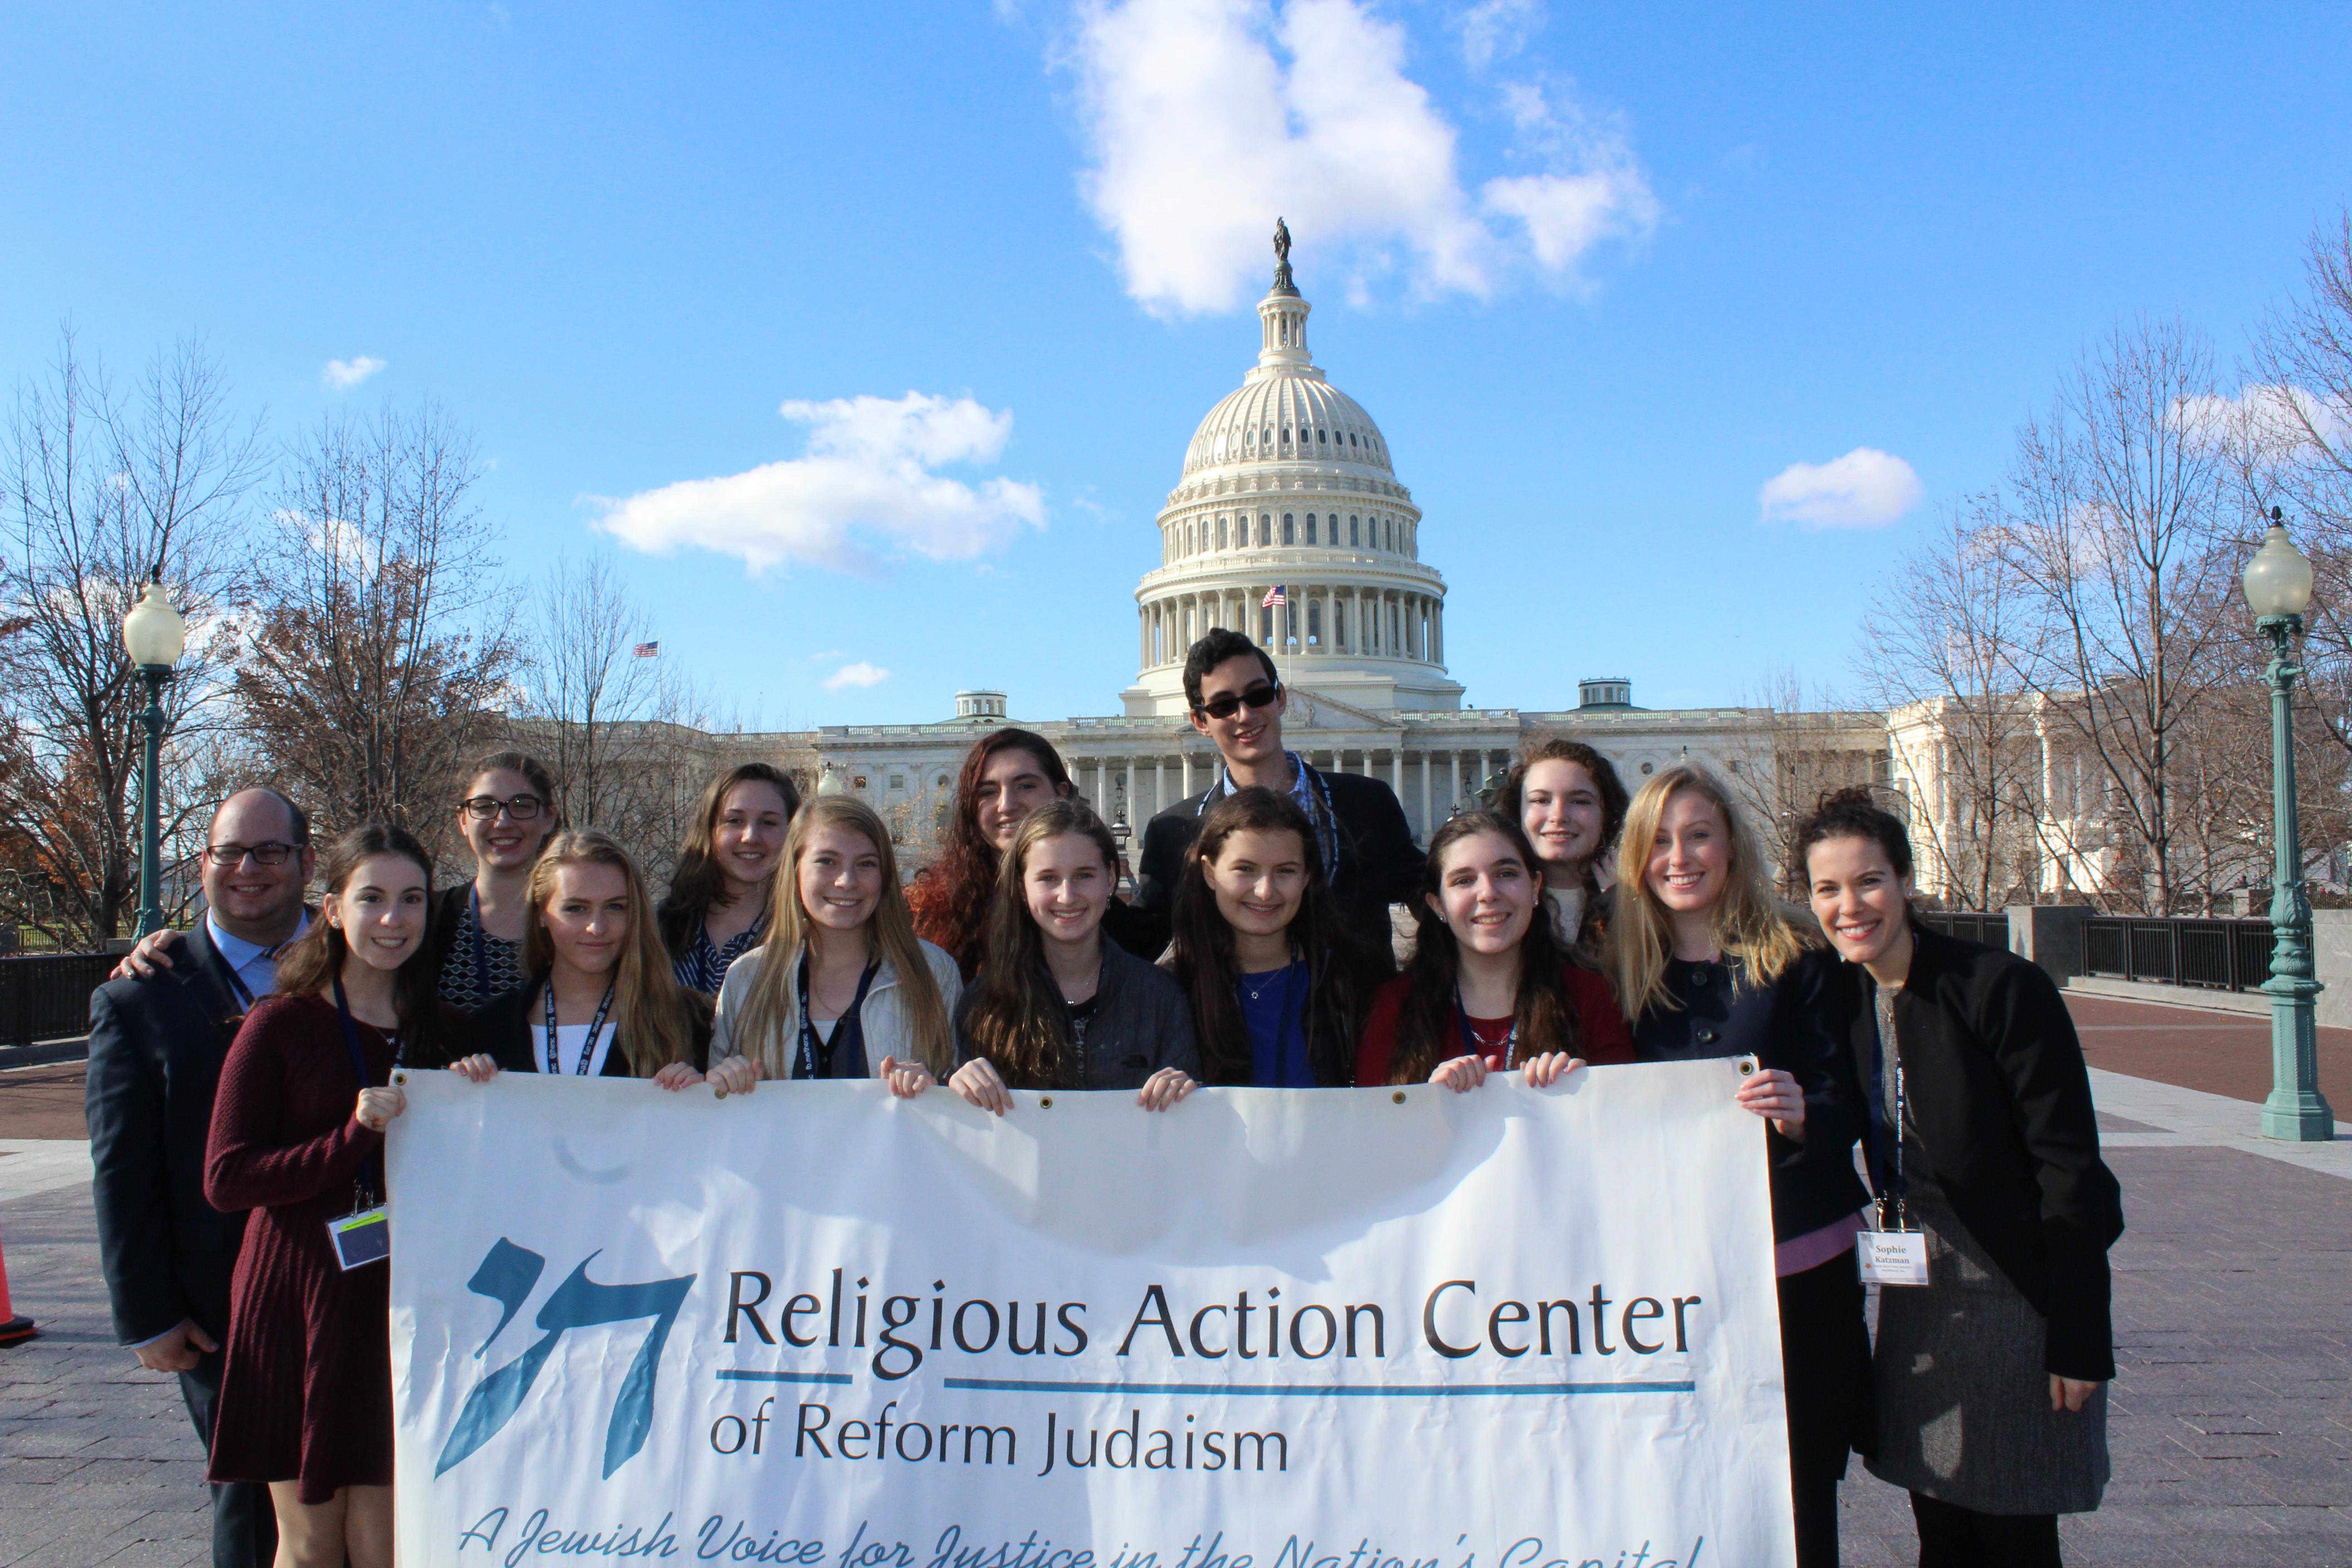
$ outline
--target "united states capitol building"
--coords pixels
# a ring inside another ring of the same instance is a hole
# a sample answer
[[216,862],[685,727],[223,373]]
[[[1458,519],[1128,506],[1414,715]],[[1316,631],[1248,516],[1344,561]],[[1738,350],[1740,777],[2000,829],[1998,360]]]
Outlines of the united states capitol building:
[[[1372,775],[1391,784],[1419,837],[1491,783],[1528,740],[1563,735],[1591,743],[1613,762],[1631,789],[1655,770],[1689,759],[1742,784],[1766,821],[1811,800],[1823,784],[1888,777],[1885,716],[1864,712],[1794,716],[1740,707],[1654,710],[1636,706],[1636,672],[1618,664],[1579,682],[1573,707],[1471,708],[1445,667],[1446,581],[1431,558],[1465,533],[1457,520],[1426,520],[1400,477],[1388,440],[1365,407],[1333,385],[1307,346],[1308,302],[1294,287],[1286,259],[1259,307],[1261,342],[1238,387],[1214,402],[1183,449],[1177,481],[1157,516],[1159,563],[1135,586],[1137,668],[1113,715],[1054,719],[1023,711],[1018,691],[964,690],[937,722],[708,737],[730,760],[770,755],[814,770],[819,789],[855,794],[884,815],[908,866],[928,858],[947,819],[958,769],[975,737],[1010,722],[1039,731],[1058,747],[1081,793],[1110,823],[1138,832],[1153,813],[1207,785],[1218,763],[1213,747],[1189,725],[1181,672],[1188,645],[1214,626],[1245,630],[1274,656],[1290,690],[1285,740],[1319,769]],[[1284,609],[1265,605],[1276,584],[1286,590]]]

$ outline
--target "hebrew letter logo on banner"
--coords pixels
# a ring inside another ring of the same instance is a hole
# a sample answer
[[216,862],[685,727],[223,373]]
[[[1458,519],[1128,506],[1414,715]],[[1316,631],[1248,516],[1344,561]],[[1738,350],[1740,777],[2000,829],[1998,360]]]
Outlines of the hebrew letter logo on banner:
[[[435,1468],[436,1477],[457,1465],[493,1438],[518,1411],[563,1335],[569,1331],[649,1319],[652,1325],[623,1380],[608,1422],[602,1472],[606,1479],[642,1448],[650,1429],[659,1360],[672,1327],[698,1275],[619,1286],[590,1281],[585,1271],[597,1254],[592,1251],[546,1299],[535,1321],[545,1334],[516,1358],[482,1379],[467,1397]],[[474,1353],[478,1360],[517,1315],[544,1270],[545,1258],[502,1237],[492,1246],[468,1283],[468,1290],[499,1302],[504,1310],[497,1325]]]

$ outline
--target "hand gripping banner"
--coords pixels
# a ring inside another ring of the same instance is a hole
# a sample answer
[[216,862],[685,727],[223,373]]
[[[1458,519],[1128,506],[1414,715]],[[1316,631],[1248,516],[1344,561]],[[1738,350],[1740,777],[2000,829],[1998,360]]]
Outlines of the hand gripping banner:
[[644,1561],[898,1568],[1784,1568],[1794,1562],[1763,1124],[1733,1104],[1733,1063],[1584,1070],[1546,1091],[1498,1076],[1478,1089],[1204,1090],[1157,1115],[1119,1093],[1024,1093],[1000,1120],[939,1089],[900,1102],[875,1083],[771,1083],[732,1099],[619,1080],[412,1072],[389,1145],[398,1550],[404,1566]]

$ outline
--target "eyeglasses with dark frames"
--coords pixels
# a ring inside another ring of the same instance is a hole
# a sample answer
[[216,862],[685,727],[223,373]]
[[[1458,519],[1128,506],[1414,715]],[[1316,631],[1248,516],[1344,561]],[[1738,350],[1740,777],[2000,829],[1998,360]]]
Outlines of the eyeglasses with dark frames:
[[204,858],[215,867],[236,868],[249,856],[257,865],[264,867],[279,867],[299,851],[296,846],[276,840],[248,846],[233,843],[207,845],[203,851]]
[[462,803],[463,809],[475,820],[488,820],[495,817],[502,809],[511,820],[521,821],[534,819],[541,814],[544,803],[538,797],[529,795],[520,795],[504,801],[489,795],[472,796]]
[[1254,710],[1262,709],[1271,704],[1282,691],[1279,683],[1268,684],[1262,683],[1252,687],[1237,696],[1228,695],[1194,707],[1193,711],[1214,719],[1223,720],[1231,718],[1244,705]]

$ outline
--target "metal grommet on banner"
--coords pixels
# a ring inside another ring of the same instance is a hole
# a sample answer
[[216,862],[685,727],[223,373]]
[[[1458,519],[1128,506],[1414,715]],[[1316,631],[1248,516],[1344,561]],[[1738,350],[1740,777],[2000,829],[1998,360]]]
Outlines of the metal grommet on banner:
[[396,1071],[393,1074],[391,1081],[395,1086],[404,1086],[407,1080],[405,1071]]
[[716,1100],[723,1100],[727,1098],[729,1091],[722,1088],[719,1088],[714,1090]]
[[1737,1066],[1739,1072],[1744,1075],[1752,1075],[1759,1069],[1759,1063],[1754,1056],[1744,1056],[1738,1059]]
[[1400,1105],[1406,1102],[1406,1095],[1402,1089],[1397,1089],[1392,1094],[1392,1102]]
[[1050,1095],[1042,1096],[1039,1101],[1040,1108],[1050,1109],[1054,1102]]

